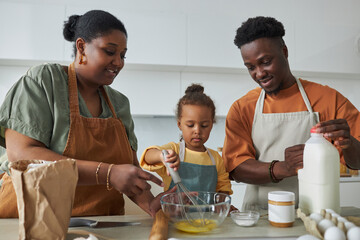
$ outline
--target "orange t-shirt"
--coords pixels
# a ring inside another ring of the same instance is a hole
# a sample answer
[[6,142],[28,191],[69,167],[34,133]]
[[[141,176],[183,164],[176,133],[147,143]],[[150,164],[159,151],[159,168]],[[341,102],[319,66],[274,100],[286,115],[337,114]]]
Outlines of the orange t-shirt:
[[[253,120],[256,103],[261,91],[261,87],[252,90],[242,97],[233,103],[228,113],[226,120],[226,135],[222,154],[227,171],[230,172],[243,162],[249,159],[255,159],[255,150],[251,136]],[[360,141],[360,113],[351,102],[337,91],[327,86],[312,82],[300,79],[314,112],[319,112],[320,122],[335,119],[346,119],[350,128],[351,135]],[[276,96],[265,96],[263,113],[278,113],[308,111],[303,100],[297,84],[293,84],[291,87],[280,91]],[[343,158],[341,161],[344,162]]]

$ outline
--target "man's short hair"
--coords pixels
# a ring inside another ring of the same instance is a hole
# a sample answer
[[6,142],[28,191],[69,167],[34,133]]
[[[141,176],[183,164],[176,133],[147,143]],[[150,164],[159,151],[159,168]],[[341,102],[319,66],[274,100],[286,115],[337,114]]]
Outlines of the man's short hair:
[[241,27],[238,28],[236,34],[234,41],[235,45],[240,49],[242,45],[246,44],[260,38],[274,38],[279,37],[283,42],[282,38],[285,34],[285,30],[283,24],[272,17],[268,17],[258,16],[259,17],[250,18],[246,21],[242,23]]

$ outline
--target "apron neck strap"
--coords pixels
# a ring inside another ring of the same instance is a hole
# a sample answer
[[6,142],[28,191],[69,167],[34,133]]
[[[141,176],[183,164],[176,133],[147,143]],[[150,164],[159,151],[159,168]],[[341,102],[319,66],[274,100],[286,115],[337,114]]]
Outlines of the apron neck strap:
[[[180,162],[184,162],[185,152],[185,141],[182,139],[180,142],[179,150],[179,154]],[[213,165],[216,165],[215,160],[213,156],[209,150],[209,149],[204,146],[211,160]]]
[[[255,119],[257,115],[263,113],[263,109],[265,96],[266,94],[264,90],[265,89],[262,89],[255,108],[254,119]],[[297,78],[295,78],[300,92],[306,106],[308,111],[311,113],[313,113],[313,111],[310,102],[302,85],[299,79]]]
[[74,63],[74,62],[70,64],[68,68],[68,83],[69,101],[70,111],[70,115],[76,114],[80,114],[79,111],[78,93],[75,68]]
[[[69,65],[68,72],[68,82],[69,98],[70,114],[80,114],[78,96],[78,92],[76,74],[75,69],[74,62]],[[113,106],[103,86],[102,87],[101,85],[100,90],[103,96],[111,111],[114,118],[117,118],[117,116]]]

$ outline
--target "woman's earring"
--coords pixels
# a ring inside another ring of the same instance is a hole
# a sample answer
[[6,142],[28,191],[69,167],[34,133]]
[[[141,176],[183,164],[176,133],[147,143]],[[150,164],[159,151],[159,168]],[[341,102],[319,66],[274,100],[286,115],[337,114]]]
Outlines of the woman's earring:
[[[79,64],[81,65],[82,64],[86,64],[86,59],[85,55],[81,55],[80,57]],[[85,60],[83,58],[84,56]]]

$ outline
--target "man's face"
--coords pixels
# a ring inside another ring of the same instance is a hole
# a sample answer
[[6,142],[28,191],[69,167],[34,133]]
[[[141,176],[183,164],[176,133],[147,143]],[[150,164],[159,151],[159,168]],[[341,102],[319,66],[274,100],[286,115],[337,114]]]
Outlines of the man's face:
[[287,47],[282,43],[280,38],[260,38],[251,42],[241,46],[241,52],[244,62],[244,64],[247,68],[252,78],[269,94],[276,94],[280,90],[291,86],[293,82],[291,81],[292,77],[289,68],[287,58]]

